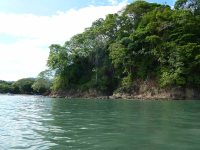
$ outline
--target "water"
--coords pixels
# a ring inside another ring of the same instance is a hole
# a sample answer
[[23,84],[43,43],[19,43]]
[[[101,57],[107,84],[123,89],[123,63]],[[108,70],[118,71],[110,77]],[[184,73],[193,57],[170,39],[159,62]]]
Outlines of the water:
[[30,96],[0,96],[0,150],[14,150],[18,149],[41,150],[49,149],[56,150],[162,150],[200,150],[200,101],[140,101],[134,100],[130,101],[126,100],[104,100],[70,99],[60,99],[42,98]]

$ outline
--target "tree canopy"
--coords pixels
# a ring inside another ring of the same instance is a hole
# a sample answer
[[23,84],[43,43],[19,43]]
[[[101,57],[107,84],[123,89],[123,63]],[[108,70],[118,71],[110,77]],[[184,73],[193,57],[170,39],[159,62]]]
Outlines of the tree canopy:
[[[50,51],[47,65],[51,71],[55,73],[52,79],[52,84],[51,88],[55,90],[62,89],[81,89],[88,90],[93,88],[110,93],[120,85],[129,86],[137,79],[147,80],[146,79],[156,78],[161,87],[172,85],[184,86],[188,85],[193,86],[200,87],[200,25],[199,0],[177,0],[174,10],[169,6],[164,4],[150,3],[142,0],[138,0],[126,6],[126,7],[117,13],[113,14],[108,14],[105,19],[100,18],[92,23],[91,27],[86,28],[84,32],[73,36],[70,40],[65,42],[63,46],[57,44],[53,44],[49,47]],[[36,90],[40,87],[45,86],[48,80],[40,75],[33,86]]]

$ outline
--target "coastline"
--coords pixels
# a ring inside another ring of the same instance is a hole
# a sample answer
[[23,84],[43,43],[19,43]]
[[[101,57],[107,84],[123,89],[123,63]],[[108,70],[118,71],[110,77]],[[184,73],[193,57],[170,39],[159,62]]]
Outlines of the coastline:
[[138,82],[134,83],[131,87],[128,88],[124,86],[119,87],[119,88],[112,93],[108,94],[102,92],[95,89],[91,89],[87,91],[81,90],[70,89],[66,90],[58,90],[54,91],[50,90],[43,94],[43,97],[58,98],[81,98],[102,99],[127,99],[132,100],[130,99],[137,100],[200,100],[200,89],[188,86],[188,87],[173,86],[169,86],[162,89],[159,85],[158,86],[154,80],[150,80],[146,82]]
[[38,95],[28,94],[17,94],[9,95],[6,93],[0,93],[0,95],[4,95],[13,96],[40,96],[42,95]]
[[[65,90],[58,90],[54,91],[50,90],[43,94],[44,95],[23,94],[19,94],[9,95],[11,96],[23,96],[30,97],[35,96],[33,97],[53,98],[68,98],[73,99],[71,98],[94,99],[110,99],[139,100],[200,100],[200,90],[190,87],[180,87],[174,86],[172,87],[162,88],[155,86],[149,86],[150,82],[148,83],[142,84],[141,83],[139,88],[135,87],[131,89],[124,91],[121,92],[117,91],[113,92],[113,94],[109,94],[109,95],[95,89],[86,91],[80,90],[71,89]],[[8,95],[7,93],[0,93],[0,95]]]
[[52,98],[74,98],[93,99],[118,99],[137,100],[200,100],[200,92],[193,89],[184,89],[177,87],[169,89],[155,89],[146,91],[142,93],[140,92],[142,91],[134,92],[129,92],[117,93],[110,95],[106,95],[98,91],[92,91],[94,90],[87,91],[83,91],[67,90],[63,90],[53,91],[49,94],[48,95],[44,95],[41,97]]
[[188,100],[200,100],[200,99],[190,98],[192,99],[188,99],[172,98],[158,98],[160,97],[152,98],[148,98],[150,97],[146,98],[146,97],[139,98],[135,97],[137,98],[128,98],[116,97],[110,96],[94,97],[66,97],[58,96],[56,97],[52,96],[54,97],[48,96],[40,96],[38,97],[47,98],[57,98],[72,99],[100,99],[104,100],[102,99],[107,100],[118,100],[116,99],[121,100],[145,100],[143,101],[148,100],[152,101],[151,100],[166,101],[173,101]]
[[[170,97],[161,97],[155,96],[151,97],[145,96],[144,97],[140,95],[138,96],[127,96],[126,94],[124,95],[119,94],[118,96],[118,94],[107,96],[94,96],[94,95],[90,97],[91,96],[86,97],[76,96],[78,97],[74,96],[68,97],[69,96],[58,95],[54,96],[56,95],[50,96],[51,95],[47,96],[39,95],[21,94],[15,94],[11,96],[18,96],[33,97],[50,98],[63,98],[68,99],[66,98],[71,99],[101,99],[110,100],[108,99],[112,100],[116,99],[127,100],[166,100],[164,101],[169,100],[200,100],[200,99],[196,98],[188,98],[172,97],[174,98]],[[1,93],[0,92],[0,96],[2,95],[9,96],[9,95]]]

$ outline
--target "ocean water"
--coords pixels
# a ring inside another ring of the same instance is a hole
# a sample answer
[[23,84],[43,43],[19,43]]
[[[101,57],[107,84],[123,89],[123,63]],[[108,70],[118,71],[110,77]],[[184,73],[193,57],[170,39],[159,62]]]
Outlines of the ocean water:
[[49,149],[62,150],[200,150],[200,101],[156,101],[122,100],[107,100],[85,99],[67,99],[45,98],[30,96],[14,96],[0,95],[0,150],[14,150],[18,149],[39,150],[44,150]]

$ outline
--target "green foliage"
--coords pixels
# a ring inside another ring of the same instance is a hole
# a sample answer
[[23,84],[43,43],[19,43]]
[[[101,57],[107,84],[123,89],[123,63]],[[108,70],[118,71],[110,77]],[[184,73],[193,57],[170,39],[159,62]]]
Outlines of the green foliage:
[[161,87],[163,87],[167,85],[172,85],[173,84],[180,85],[184,85],[186,82],[185,78],[180,76],[178,73],[175,73],[171,74],[167,72],[164,72],[162,75],[161,80],[160,78],[160,83]]
[[12,85],[14,88],[13,92],[16,93],[26,94],[30,94],[34,92],[33,88],[32,87],[32,86],[34,82],[34,80],[32,79],[25,78],[21,79],[13,83]]
[[40,72],[37,77],[32,86],[33,90],[34,88],[34,91],[40,92],[38,93],[44,93],[50,88],[52,83],[50,79],[52,75],[51,72],[52,71],[46,70],[41,72]]
[[122,81],[122,85],[126,86],[130,86],[132,81],[133,81],[133,74],[131,73],[126,77],[124,77]]
[[[86,28],[84,32],[73,36],[69,41],[66,41],[64,47],[57,44],[51,45],[47,65],[51,71],[55,73],[53,78],[51,87],[53,90],[64,89],[78,89],[82,90],[97,89],[104,92],[112,92],[118,86],[123,86],[117,92],[124,91],[126,87],[130,87],[133,83],[133,79],[140,79],[153,78],[157,77],[161,86],[174,85],[183,86],[187,84],[200,87],[200,27],[199,0],[178,0],[175,5],[175,10],[169,6],[138,0],[126,6],[121,12],[113,14],[108,14],[105,19],[101,18],[93,22],[91,27]],[[39,75],[33,86],[36,91],[43,87],[50,88],[46,86],[49,79]]]
[[159,4],[153,3],[149,3],[145,1],[139,0],[136,1],[126,6],[124,13],[124,15],[128,15],[129,16],[134,20],[134,24],[133,28],[136,30],[137,29],[139,24],[141,23],[143,16],[144,15],[149,12],[153,10],[157,7],[162,6]]
[[6,81],[2,80],[0,80],[0,84],[8,84]]
[[117,89],[113,92],[114,94],[119,93],[123,93],[127,92],[127,88],[128,87],[125,86],[121,87]]
[[200,13],[200,0],[177,0],[175,4],[174,8],[178,10],[181,9],[189,9],[193,11],[194,15],[199,15]]
[[143,57],[143,59],[138,70],[138,74],[143,80],[146,79],[149,71],[153,70],[152,65],[152,61],[151,57],[145,56],[147,57]]
[[8,92],[12,93],[14,89],[14,87],[5,81],[0,80],[0,93],[10,93]]
[[115,43],[113,44],[109,47],[110,53],[109,55],[112,60],[112,64],[113,64],[116,69],[120,64],[124,63],[124,59],[126,55],[125,50],[126,50],[124,45],[123,45],[119,43]]
[[52,80],[52,84],[51,88],[52,90],[65,89],[66,88],[65,85],[64,79],[60,77],[54,77]]

